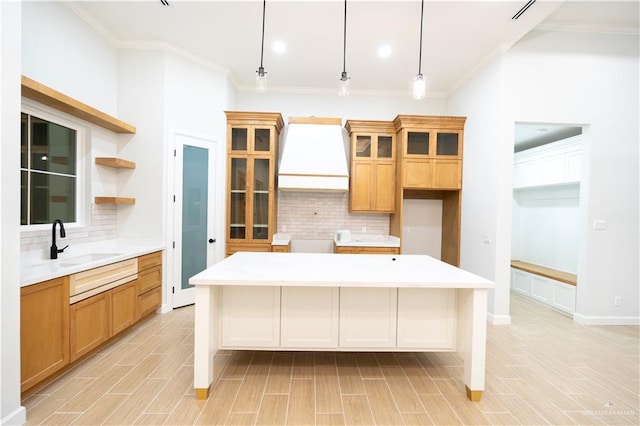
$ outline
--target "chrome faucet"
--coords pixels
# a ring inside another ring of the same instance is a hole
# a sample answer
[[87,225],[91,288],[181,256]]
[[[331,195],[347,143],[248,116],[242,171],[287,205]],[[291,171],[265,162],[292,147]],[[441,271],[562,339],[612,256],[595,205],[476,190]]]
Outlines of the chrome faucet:
[[50,259],[57,259],[58,253],[62,253],[68,246],[68,245],[61,249],[58,249],[56,245],[56,225],[59,224],[60,226],[60,237],[65,239],[66,235],[64,226],[62,221],[58,219],[53,221],[52,228],[52,244],[50,248]]

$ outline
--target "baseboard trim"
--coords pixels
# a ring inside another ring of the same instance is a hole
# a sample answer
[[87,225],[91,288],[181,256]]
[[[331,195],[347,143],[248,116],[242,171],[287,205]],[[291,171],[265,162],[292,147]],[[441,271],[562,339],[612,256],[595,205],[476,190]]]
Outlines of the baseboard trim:
[[27,420],[26,417],[26,409],[24,406],[20,406],[14,410],[14,411],[0,419],[0,425],[21,425],[25,424]]
[[640,326],[640,317],[625,317],[603,316],[587,316],[576,313],[574,313],[573,316],[574,321],[582,325],[621,325]]
[[158,308],[156,312],[160,314],[164,314],[169,312],[173,310],[173,308],[171,305],[167,304],[162,304],[160,308]]
[[495,315],[491,313],[487,313],[487,317],[489,322],[494,325],[510,325],[511,323],[511,316],[509,315]]

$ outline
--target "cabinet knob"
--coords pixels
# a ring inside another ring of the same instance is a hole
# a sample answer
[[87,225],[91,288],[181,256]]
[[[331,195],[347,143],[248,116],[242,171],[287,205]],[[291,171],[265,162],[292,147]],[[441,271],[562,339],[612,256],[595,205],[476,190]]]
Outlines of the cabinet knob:
[[207,241],[211,244],[216,242],[216,239],[210,238],[210,239]]

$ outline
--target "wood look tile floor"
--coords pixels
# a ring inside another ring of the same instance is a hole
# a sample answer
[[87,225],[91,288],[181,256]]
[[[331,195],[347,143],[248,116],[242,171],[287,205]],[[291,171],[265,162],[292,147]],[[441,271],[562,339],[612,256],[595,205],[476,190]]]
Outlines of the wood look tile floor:
[[461,358],[451,353],[367,353],[226,351],[216,359],[221,376],[207,401],[196,401],[193,389],[193,307],[182,308],[164,315],[158,315],[139,325],[44,388],[23,401],[27,409],[28,424],[127,425],[215,425],[533,425],[542,424],[565,425],[580,424],[639,425],[640,328],[628,326],[580,326],[569,318],[539,304],[512,295],[512,325],[488,326],[486,387],[482,400],[476,404],[467,400],[464,393]]

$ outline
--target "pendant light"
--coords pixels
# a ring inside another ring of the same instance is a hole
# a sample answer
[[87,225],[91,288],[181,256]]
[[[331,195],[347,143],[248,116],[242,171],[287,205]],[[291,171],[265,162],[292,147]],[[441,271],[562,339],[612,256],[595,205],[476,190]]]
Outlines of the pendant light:
[[346,70],[346,31],[347,9],[347,0],[345,0],[344,5],[344,17],[343,40],[343,70],[341,74],[339,85],[339,90],[338,92],[339,96],[348,96],[349,92],[349,82],[350,78]]
[[260,66],[256,73],[256,91],[260,93],[266,92],[267,88],[267,73],[263,66],[264,42],[265,18],[266,0],[263,0],[262,32],[261,45]]
[[415,77],[413,84],[413,99],[419,100],[425,98],[426,87],[426,83],[423,76],[421,72],[422,50],[423,35],[424,5],[424,0],[422,0],[421,9],[420,33],[419,62],[418,72]]

